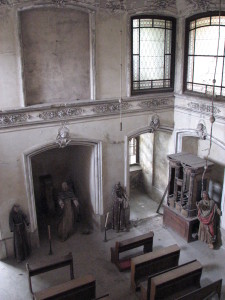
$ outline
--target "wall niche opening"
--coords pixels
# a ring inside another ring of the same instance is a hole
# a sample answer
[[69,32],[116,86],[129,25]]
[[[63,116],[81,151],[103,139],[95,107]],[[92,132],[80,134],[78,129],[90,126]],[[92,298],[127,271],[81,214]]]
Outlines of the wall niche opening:
[[72,145],[65,148],[53,148],[37,154],[31,157],[31,163],[33,182],[34,202],[35,202],[37,222],[37,226],[40,243],[48,237],[48,225],[51,225],[51,239],[59,239],[58,232],[58,227],[62,214],[58,199],[59,195],[62,190],[62,183],[67,181],[69,189],[75,194],[79,202],[79,213],[74,220],[74,227],[72,235],[79,230],[83,232],[92,230],[95,211],[96,197],[96,188],[95,163],[95,146],[77,145]]

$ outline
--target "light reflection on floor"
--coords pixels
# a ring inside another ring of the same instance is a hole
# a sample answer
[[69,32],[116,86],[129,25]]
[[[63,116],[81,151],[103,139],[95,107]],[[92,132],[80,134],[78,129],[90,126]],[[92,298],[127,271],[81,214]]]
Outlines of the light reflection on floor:
[[133,222],[133,220],[138,220],[148,218],[157,215],[157,213],[156,212],[159,205],[158,203],[154,201],[146,194],[138,190],[131,190],[130,195],[130,218]]

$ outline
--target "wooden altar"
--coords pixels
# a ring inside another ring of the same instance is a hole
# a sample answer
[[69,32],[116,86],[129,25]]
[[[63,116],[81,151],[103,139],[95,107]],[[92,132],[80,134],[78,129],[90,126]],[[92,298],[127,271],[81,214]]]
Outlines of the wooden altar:
[[167,206],[164,206],[164,215],[163,219],[164,225],[170,227],[183,237],[188,242],[193,241],[197,235],[198,224],[196,203],[198,203],[201,199],[201,195],[202,189],[208,191],[209,180],[211,171],[214,164],[208,161],[206,166],[206,160],[192,154],[182,152],[180,153],[172,154],[167,156],[169,160],[169,172],[168,187]]

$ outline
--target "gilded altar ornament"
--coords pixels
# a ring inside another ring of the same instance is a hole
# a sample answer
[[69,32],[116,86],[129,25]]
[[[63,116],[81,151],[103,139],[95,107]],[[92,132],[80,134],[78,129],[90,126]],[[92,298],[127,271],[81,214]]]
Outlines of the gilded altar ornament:
[[59,128],[58,133],[56,139],[56,143],[58,144],[60,148],[63,148],[67,146],[71,140],[70,137],[69,128],[64,124]]

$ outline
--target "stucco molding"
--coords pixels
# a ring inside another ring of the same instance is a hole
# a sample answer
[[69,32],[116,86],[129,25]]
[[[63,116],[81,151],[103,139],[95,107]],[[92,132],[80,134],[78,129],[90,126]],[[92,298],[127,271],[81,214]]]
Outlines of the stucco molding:
[[57,109],[53,110],[45,111],[39,114],[39,118],[45,120],[59,120],[64,119],[68,117],[70,117],[80,115],[84,113],[84,110],[81,108],[66,108],[64,109]]
[[10,126],[27,122],[30,118],[30,115],[25,113],[11,113],[13,114],[0,115],[0,126]]
[[170,99],[166,98],[162,98],[160,99],[155,99],[144,101],[140,101],[142,102],[138,104],[141,108],[145,108],[147,109],[151,108],[155,108],[159,106],[166,105],[168,105],[170,103]]
[[188,102],[187,106],[189,106],[187,107],[194,111],[201,112],[211,113],[215,114],[219,114],[221,111],[218,107],[214,105],[212,108],[212,105],[205,104],[196,102],[191,102],[193,101],[189,102]]
[[[60,121],[61,122],[71,120],[89,119],[99,117],[118,115],[120,114],[120,104],[117,98],[112,100],[100,101],[92,101],[76,103],[67,103],[55,105],[31,106],[13,110],[9,110],[0,112],[0,128],[8,128],[20,126],[56,122]],[[145,98],[127,98],[122,101],[122,111],[123,115],[132,113],[136,113],[150,111],[154,112],[160,110],[174,109],[174,96],[163,97],[158,99],[154,97],[152,100]]]
[[[119,102],[117,103],[108,104],[96,105],[92,110],[93,112],[97,114],[106,113],[110,113],[119,112],[120,110],[120,104]],[[132,108],[132,104],[131,104],[127,102],[122,102],[121,108],[123,112],[124,111],[128,110]]]

